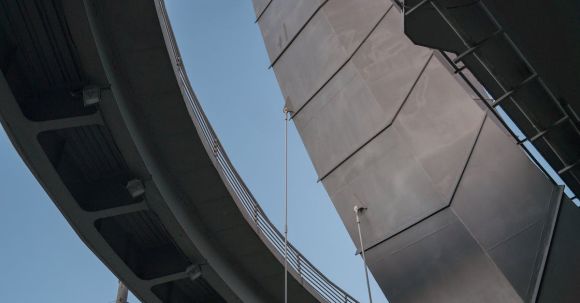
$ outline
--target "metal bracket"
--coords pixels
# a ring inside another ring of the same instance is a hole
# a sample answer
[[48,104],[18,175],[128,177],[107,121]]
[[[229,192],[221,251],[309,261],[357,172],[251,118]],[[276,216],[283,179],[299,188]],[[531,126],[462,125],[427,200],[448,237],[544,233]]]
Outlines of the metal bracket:
[[91,85],[93,86],[85,86],[82,91],[83,101],[83,103],[85,107],[99,103],[101,100],[101,88],[97,86]]
[[196,280],[202,276],[202,272],[201,265],[195,264],[197,265],[192,265],[187,268],[185,272],[191,281],[195,281]]
[[145,187],[143,182],[139,179],[132,179],[127,183],[126,187],[129,193],[133,199],[137,199],[145,194]]

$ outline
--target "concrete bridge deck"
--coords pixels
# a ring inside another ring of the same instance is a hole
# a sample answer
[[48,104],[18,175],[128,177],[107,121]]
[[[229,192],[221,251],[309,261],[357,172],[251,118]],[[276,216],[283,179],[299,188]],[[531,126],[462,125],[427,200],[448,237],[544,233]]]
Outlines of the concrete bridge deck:
[[[3,125],[20,155],[83,241],[131,290],[142,302],[283,302],[284,275],[282,237],[269,221],[231,165],[189,85],[162,1],[156,0],[114,1],[89,0],[35,1],[0,0],[0,116]],[[290,247],[289,302],[357,302],[326,278],[295,249]]]

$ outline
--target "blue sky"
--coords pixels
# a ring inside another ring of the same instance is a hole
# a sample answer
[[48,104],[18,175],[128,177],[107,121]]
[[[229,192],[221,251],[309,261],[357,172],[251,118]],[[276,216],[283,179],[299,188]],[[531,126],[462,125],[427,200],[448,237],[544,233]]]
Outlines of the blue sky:
[[[192,85],[210,120],[238,171],[273,222],[280,228],[283,223],[283,137],[284,133],[283,100],[273,72],[267,69],[269,62],[254,14],[250,0],[216,0],[212,1],[166,0],[169,14]],[[0,267],[0,302],[71,302],[101,303],[114,301],[118,281],[83,244],[36,181],[15,151],[4,132],[0,131]],[[340,286],[363,302],[367,301],[363,267],[360,258],[354,255],[355,248],[321,184],[316,183],[317,177],[295,129],[291,125],[289,137],[290,165],[289,186],[290,190],[289,227],[289,240],[316,266]],[[378,288],[373,282],[373,302],[387,302]],[[137,302],[132,296],[129,302]]]

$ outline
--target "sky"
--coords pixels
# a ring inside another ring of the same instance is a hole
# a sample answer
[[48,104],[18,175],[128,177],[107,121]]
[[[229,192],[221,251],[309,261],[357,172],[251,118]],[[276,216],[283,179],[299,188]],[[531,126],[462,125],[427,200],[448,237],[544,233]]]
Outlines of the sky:
[[[192,86],[231,160],[245,182],[274,224],[280,229],[283,225],[284,130],[283,99],[273,71],[269,69],[268,58],[250,0],[166,0],[169,15]],[[81,241],[40,186],[17,154],[3,130],[0,130],[0,271],[0,302],[16,302],[101,303],[114,301],[117,287],[117,279]],[[289,137],[289,239],[308,259],[333,281],[362,302],[368,302],[362,260],[354,254],[355,248],[321,184],[316,182],[317,176],[295,129],[291,124]],[[373,302],[387,302],[373,279]],[[128,302],[139,302],[132,295]]]

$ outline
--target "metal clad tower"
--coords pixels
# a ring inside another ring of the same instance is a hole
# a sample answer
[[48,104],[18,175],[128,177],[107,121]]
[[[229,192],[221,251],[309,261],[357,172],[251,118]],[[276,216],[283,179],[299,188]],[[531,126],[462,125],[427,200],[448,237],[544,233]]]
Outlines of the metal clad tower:
[[360,248],[353,209],[357,205],[367,208],[360,219],[368,267],[391,302],[573,302],[578,296],[579,265],[574,256],[580,253],[578,241],[574,236],[580,229],[576,222],[580,217],[580,211],[525,153],[477,95],[456,77],[440,52],[416,45],[404,35],[402,12],[389,0],[339,0],[315,1],[253,0],[258,20],[270,58],[288,107],[293,113],[293,119],[318,174],[353,241]]

